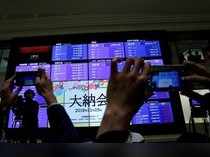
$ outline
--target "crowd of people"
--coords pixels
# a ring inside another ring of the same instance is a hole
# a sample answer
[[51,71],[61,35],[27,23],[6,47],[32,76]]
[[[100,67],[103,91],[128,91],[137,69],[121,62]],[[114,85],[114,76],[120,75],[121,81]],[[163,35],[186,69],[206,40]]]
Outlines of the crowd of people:
[[[129,138],[131,134],[129,128],[131,119],[143,104],[152,94],[149,84],[149,80],[151,71],[151,66],[149,63],[145,63],[143,59],[132,59],[134,58],[127,59],[122,72],[118,72],[117,65],[120,60],[114,58],[111,63],[111,73],[107,89],[107,99],[108,103],[100,126],[94,141],[92,142],[133,142],[131,137]],[[53,92],[53,88],[51,80],[47,76],[44,70],[39,69],[41,75],[36,77],[36,88],[38,93],[43,96],[47,103],[48,108],[47,111],[50,127],[53,130],[54,134],[52,142],[82,142],[78,133],[71,120],[62,106],[58,102]],[[182,93],[194,99],[205,101],[208,105],[210,101],[209,93],[203,96],[193,92],[190,85],[193,82],[197,82],[209,89],[210,87],[210,72],[206,68],[201,65],[190,62],[185,62],[185,70],[190,72],[190,75],[182,78],[183,82],[186,87]],[[11,87],[14,77],[12,77],[3,83],[1,90],[1,95],[0,114],[9,109],[13,103],[17,100],[20,89],[13,91]],[[33,121],[35,127],[37,124],[36,116],[26,120],[24,126],[31,128],[29,121]],[[32,101],[33,93],[29,91],[29,92],[25,94],[26,102]],[[37,112],[36,104],[34,104],[34,113]],[[31,113],[25,112],[30,118]],[[210,110],[209,106],[207,110]]]

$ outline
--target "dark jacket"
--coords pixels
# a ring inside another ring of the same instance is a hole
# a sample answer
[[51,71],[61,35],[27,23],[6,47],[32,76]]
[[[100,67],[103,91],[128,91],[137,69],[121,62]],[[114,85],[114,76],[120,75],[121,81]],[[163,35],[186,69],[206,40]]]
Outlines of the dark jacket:
[[[73,125],[72,122],[69,117],[65,110],[61,105],[57,104],[48,108],[48,117],[51,129],[52,129],[52,132],[49,142],[84,142],[85,140],[80,138],[76,129]],[[96,142],[100,142],[104,143],[109,142],[124,142],[127,140],[129,133],[128,131],[110,131],[112,132],[108,132],[102,135],[98,138],[93,141]]]
[[36,101],[32,100],[28,100],[24,102],[23,107],[23,128],[27,129],[31,129],[38,128],[38,115],[39,105]]
[[77,131],[65,110],[60,104],[49,107],[47,111],[48,115],[48,119],[50,124],[51,132],[52,130],[50,137],[49,142],[80,142],[81,140],[78,135]]

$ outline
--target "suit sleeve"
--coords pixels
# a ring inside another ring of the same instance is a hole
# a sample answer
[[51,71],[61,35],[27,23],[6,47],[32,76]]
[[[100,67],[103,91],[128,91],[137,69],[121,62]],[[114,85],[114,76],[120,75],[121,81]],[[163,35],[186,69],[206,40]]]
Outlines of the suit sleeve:
[[77,142],[79,141],[78,134],[76,128],[75,129],[71,120],[67,114],[65,110],[60,104],[49,107],[47,112],[48,114],[48,119],[50,124],[51,130],[52,131],[51,134],[52,137],[50,139],[54,140],[51,142]]
[[125,143],[127,140],[129,135],[129,131],[125,130],[120,130],[118,131],[111,131],[104,133],[101,135],[96,139],[95,140],[94,142],[99,143]]

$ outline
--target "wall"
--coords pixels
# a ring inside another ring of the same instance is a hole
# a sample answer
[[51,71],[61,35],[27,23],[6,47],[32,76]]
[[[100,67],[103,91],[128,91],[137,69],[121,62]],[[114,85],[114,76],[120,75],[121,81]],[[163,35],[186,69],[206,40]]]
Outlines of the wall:
[[83,33],[92,32],[118,31],[139,30],[167,30],[171,31],[190,30],[202,30],[210,28],[210,12],[209,8],[210,2],[209,0],[196,1],[188,0],[183,1],[179,0],[170,1],[166,0],[134,0],[130,1],[124,0],[91,0],[87,1],[81,0],[65,0],[53,1],[47,0],[43,1],[39,0],[35,1],[29,1],[24,0],[20,1],[5,1],[1,2],[0,15],[0,39],[9,39],[13,37],[55,34]]

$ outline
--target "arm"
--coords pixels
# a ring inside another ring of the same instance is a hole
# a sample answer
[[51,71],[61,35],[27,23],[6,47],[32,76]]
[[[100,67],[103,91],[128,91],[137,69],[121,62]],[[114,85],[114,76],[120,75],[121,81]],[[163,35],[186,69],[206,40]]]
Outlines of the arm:
[[210,72],[203,66],[202,65],[191,62],[187,62],[186,64],[185,62],[185,71],[189,72],[192,74],[188,76],[185,76],[181,79],[183,79],[184,85],[187,85],[189,91],[191,87],[190,85],[194,82],[196,82],[206,87],[206,89],[210,89]]
[[49,108],[48,109],[47,114],[48,112],[48,116],[49,122],[53,132],[55,132],[52,134],[56,135],[53,137],[57,139],[56,140],[54,139],[56,142],[79,142],[78,136],[77,132],[72,123],[63,106],[56,104],[58,105],[54,105]]
[[37,90],[45,99],[47,103],[48,107],[48,112],[47,110],[49,122],[53,132],[53,142],[77,142],[78,138],[78,136],[76,130],[73,125],[70,119],[65,110],[61,105],[57,103],[57,100],[53,93],[53,89],[51,80],[48,79],[44,71],[41,72],[41,77],[37,77],[36,80],[36,84]]
[[200,94],[193,91],[192,83],[196,82],[197,83],[201,84],[206,89],[210,89],[210,72],[203,66],[202,65],[191,62],[187,62],[186,64],[185,62],[185,69],[186,71],[191,73],[191,75],[187,76],[186,76],[182,78],[184,87],[185,87],[183,91],[182,90],[182,94],[187,96],[191,98],[205,103],[207,109],[210,109],[209,98],[209,94],[204,95],[200,95]]
[[150,65],[146,63],[140,59],[131,59],[127,60],[122,72],[120,74],[117,70],[117,65],[118,59],[113,59],[111,67],[111,75],[109,81],[107,92],[108,104],[106,108],[102,122],[97,134],[96,141],[101,142],[125,142],[129,134],[129,130],[130,122],[133,116],[138,110],[146,99],[148,97],[152,94],[147,91],[148,82],[147,84],[150,71]]
[[17,96],[21,90],[23,88],[21,87],[16,87],[18,88],[14,91],[11,90],[13,89],[10,89],[12,82],[13,81],[15,76],[12,76],[12,77],[5,81],[4,82],[2,85],[2,87],[0,93],[1,98],[0,107],[0,111],[4,111],[5,110],[12,105],[17,97]]
[[13,92],[11,88],[10,88],[12,83],[15,76],[12,76],[12,77],[5,81],[4,82],[1,86],[0,95],[1,99],[0,104],[0,128],[6,128],[7,126],[6,121],[9,110],[9,109],[14,102],[22,88],[20,87],[19,87]]

